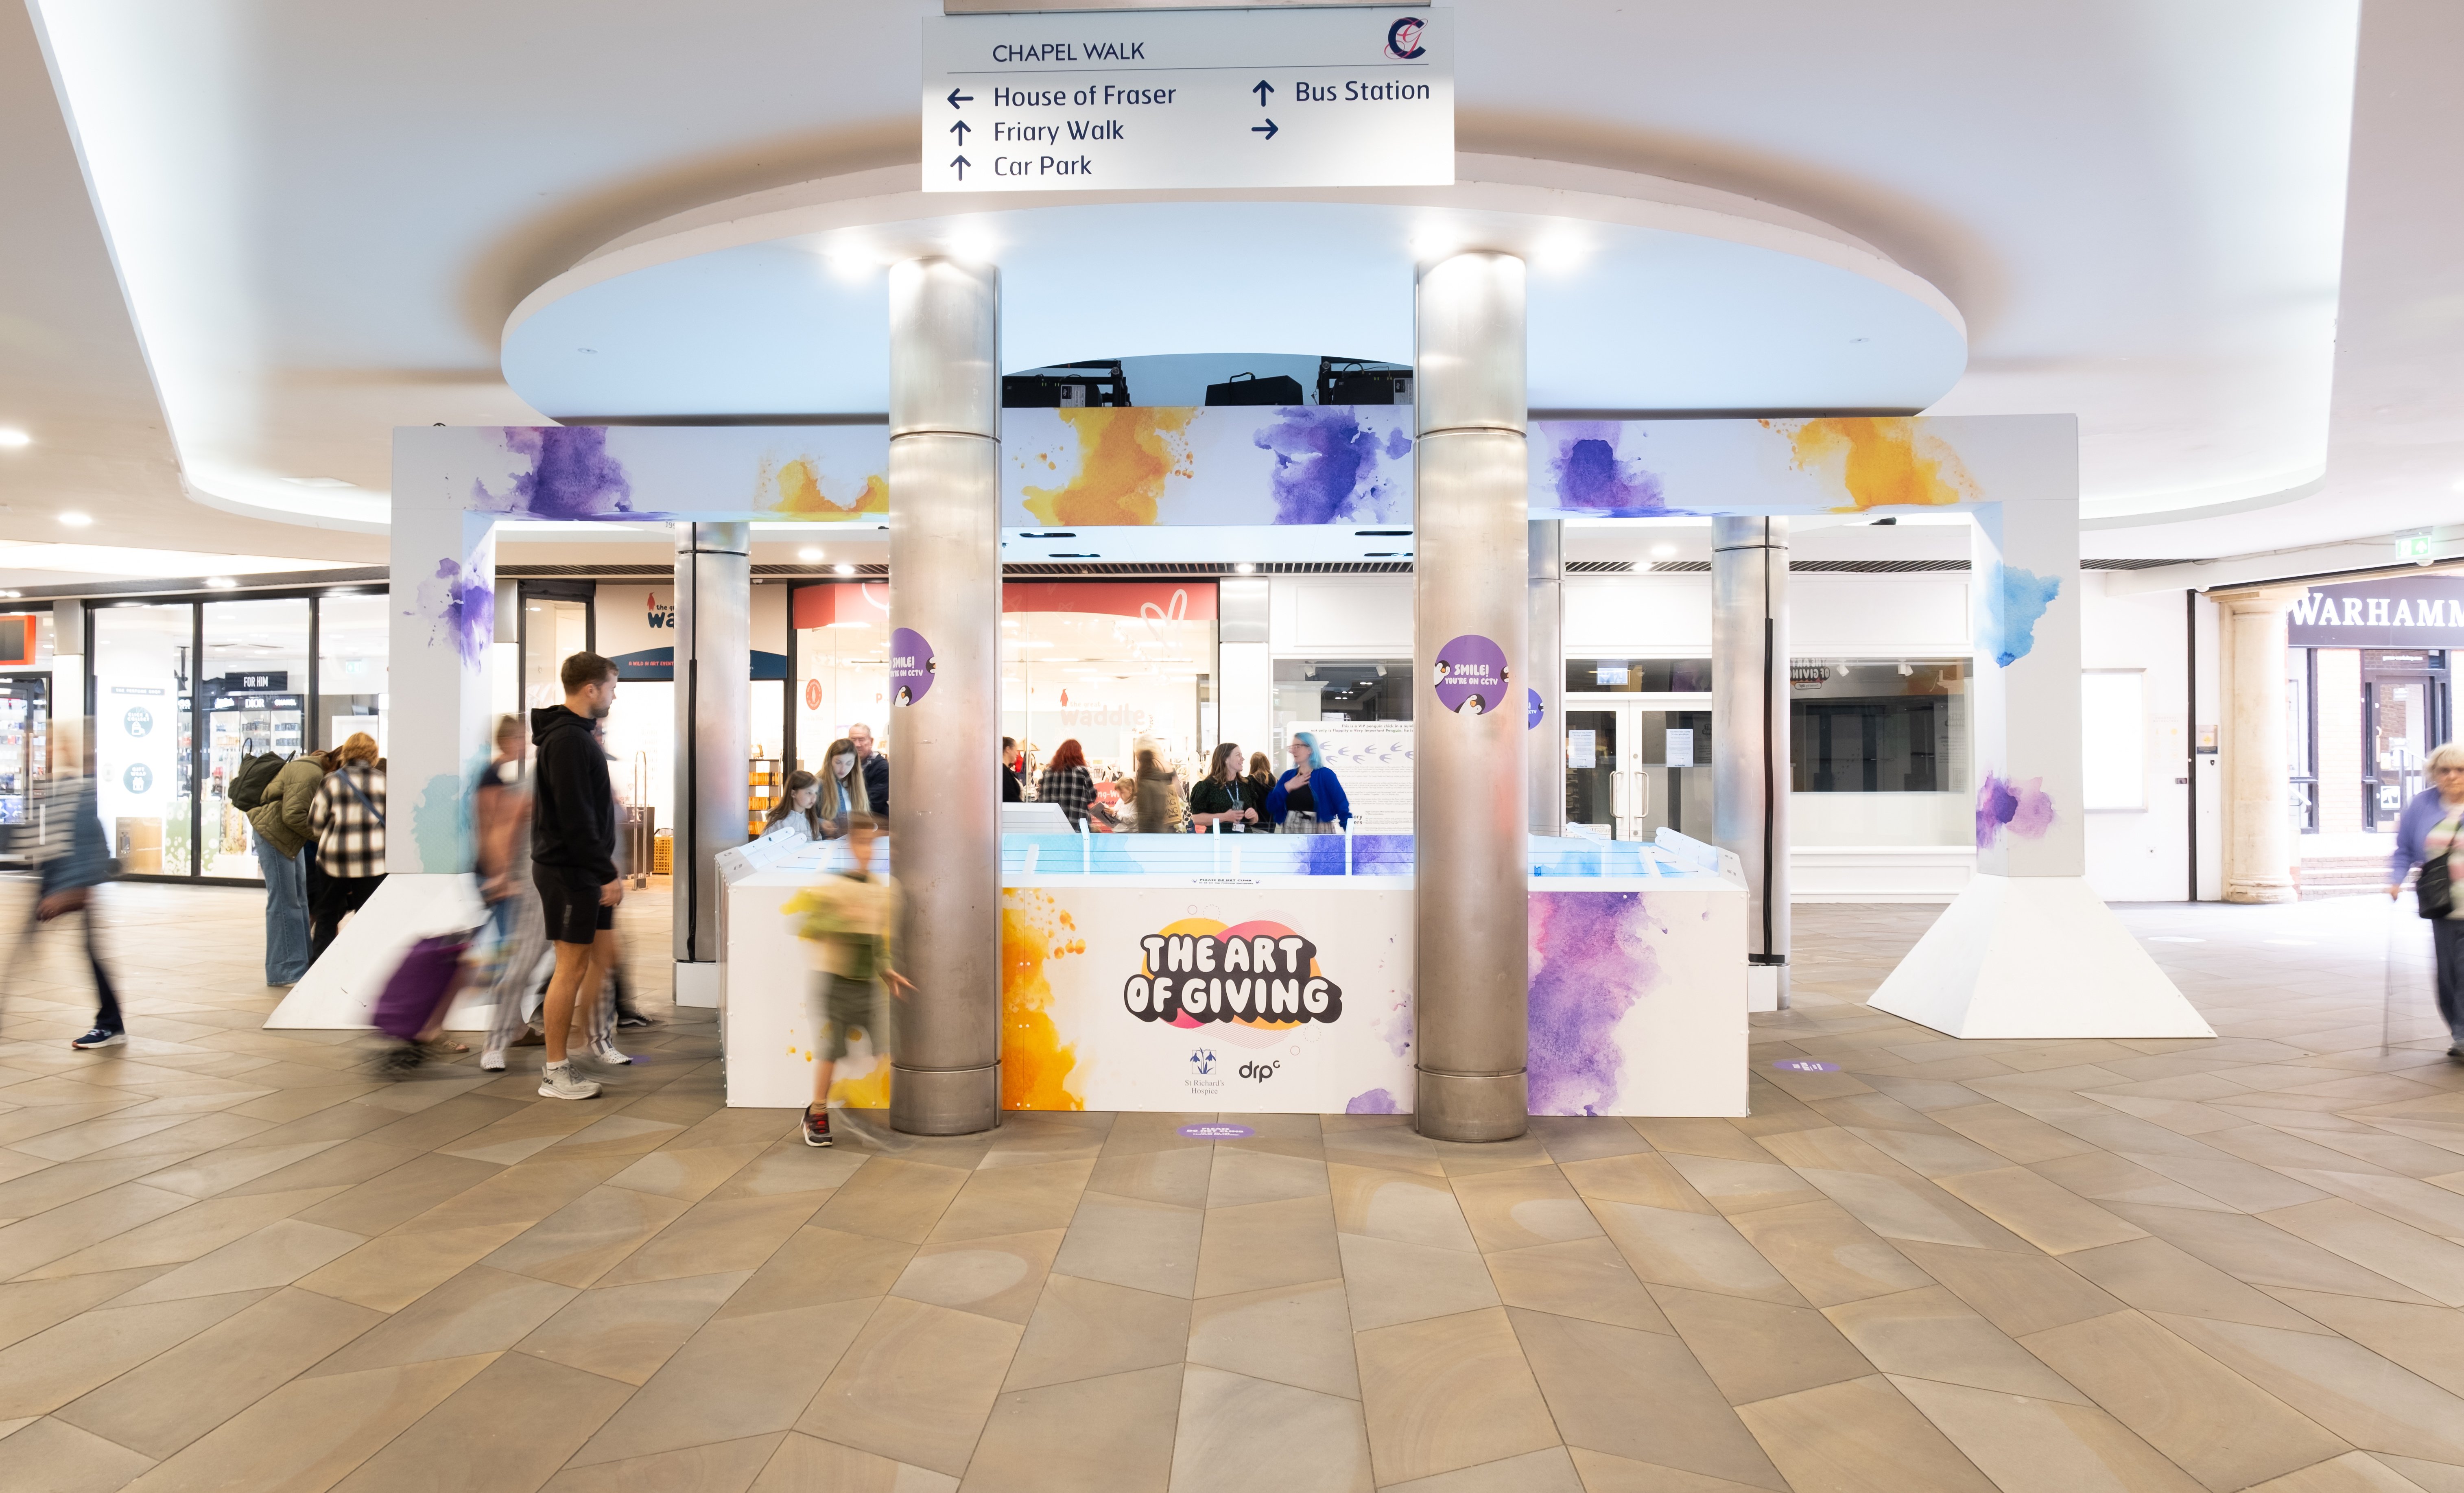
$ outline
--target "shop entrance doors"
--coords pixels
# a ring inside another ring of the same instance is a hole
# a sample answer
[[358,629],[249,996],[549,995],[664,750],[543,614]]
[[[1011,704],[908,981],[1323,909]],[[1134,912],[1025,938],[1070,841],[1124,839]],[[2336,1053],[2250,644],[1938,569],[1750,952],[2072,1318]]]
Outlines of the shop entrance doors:
[[2447,739],[2452,713],[2444,650],[2363,650],[2365,823],[2373,829],[2392,829],[2405,802],[2425,788],[2427,754]]
[[1569,834],[1618,840],[1651,840],[1662,826],[1707,840],[1712,828],[1711,714],[1708,695],[1613,696],[1568,694],[1566,698],[1566,822]]

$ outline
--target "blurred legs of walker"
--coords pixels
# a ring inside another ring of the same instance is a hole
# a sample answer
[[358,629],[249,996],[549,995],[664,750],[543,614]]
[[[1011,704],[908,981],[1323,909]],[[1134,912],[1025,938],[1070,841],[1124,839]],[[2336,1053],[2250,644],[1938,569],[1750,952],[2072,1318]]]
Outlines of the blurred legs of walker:
[[827,1147],[833,1144],[828,1114],[829,1095],[837,1063],[848,1054],[850,1031],[860,1029],[871,1035],[881,1063],[889,1062],[887,1036],[878,1018],[878,990],[875,981],[818,971],[813,975],[808,1006],[809,1022],[816,1043],[815,1082],[812,1100],[805,1114],[804,1138],[808,1146]]

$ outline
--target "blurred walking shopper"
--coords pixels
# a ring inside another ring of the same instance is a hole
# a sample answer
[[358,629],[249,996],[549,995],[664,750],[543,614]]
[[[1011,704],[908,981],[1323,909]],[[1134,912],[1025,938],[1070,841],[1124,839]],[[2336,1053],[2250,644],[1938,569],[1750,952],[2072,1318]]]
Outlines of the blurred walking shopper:
[[335,768],[323,778],[311,801],[309,819],[320,878],[313,885],[311,962],[321,956],[337,937],[343,917],[363,907],[385,877],[386,788],[377,742],[365,733],[354,733],[334,751]]
[[2400,816],[2388,895],[2398,896],[2406,880],[2418,867],[2417,903],[2422,917],[2431,920],[2434,958],[2436,1002],[2452,1037],[2448,1056],[2464,1061],[2464,909],[2454,893],[2464,868],[2464,745],[2449,742],[2431,752],[2426,764],[2432,785],[2411,800]]
[[1004,736],[1001,739],[1001,802],[1019,802],[1023,801],[1023,785],[1018,770],[1019,757],[1015,738]]
[[[75,724],[55,722],[52,734],[52,771],[36,787],[30,823],[20,840],[37,871],[37,893],[29,928],[80,912],[85,953],[96,989],[98,1009],[93,1027],[71,1043],[71,1047],[88,1051],[125,1043],[125,1021],[100,953],[96,917],[96,889],[119,874],[99,813],[98,784],[85,768]],[[28,940],[21,940],[19,958],[23,958]]]
[[605,755],[592,727],[611,710],[619,686],[613,662],[587,651],[571,655],[561,668],[564,703],[533,711],[532,729],[537,747],[532,817],[534,877],[556,962],[541,1010],[547,1057],[539,1092],[545,1097],[582,1101],[599,1093],[601,1085],[575,1073],[565,1049],[578,1005],[596,1030],[603,985],[615,950],[614,912],[625,891],[615,860],[617,830],[615,800]]
[[1135,828],[1142,833],[1170,833],[1178,827],[1180,801],[1176,786],[1176,775],[1164,764],[1159,752],[1150,744],[1137,747],[1134,756],[1133,809]]
[[503,1071],[507,1053],[527,1027],[522,1008],[531,977],[545,949],[545,930],[533,880],[531,833],[532,793],[525,768],[529,732],[518,714],[500,716],[495,734],[495,755],[474,786],[473,804],[477,845],[477,873],[495,941],[482,971],[495,1007],[478,1065],[486,1071]]
[[307,751],[282,766],[264,790],[256,806],[247,810],[256,855],[267,889],[265,979],[269,986],[291,985],[304,977],[312,963],[312,915],[309,897],[308,863],[314,831],[310,818],[312,805],[331,764],[326,753]]
[[1216,747],[1208,775],[1193,790],[1190,801],[1192,826],[1202,832],[1214,826],[1238,832],[1258,822],[1259,816],[1248,801],[1246,780],[1243,776],[1239,747],[1227,741]]
[[1060,804],[1073,831],[1081,829],[1091,815],[1109,823],[1111,817],[1095,800],[1096,789],[1079,740],[1073,737],[1062,742],[1044,770],[1039,784],[1039,801]]
[[814,968],[807,1007],[816,1061],[813,1096],[804,1115],[803,1135],[808,1147],[830,1147],[833,1143],[828,1114],[829,1093],[837,1065],[848,1055],[851,1032],[861,1030],[870,1038],[877,1065],[891,1063],[894,1021],[882,998],[884,983],[912,988],[893,969],[893,934],[898,921],[897,888],[887,872],[872,872],[876,845],[886,837],[882,820],[861,812],[850,818],[847,836],[855,869],[828,874],[793,896],[780,911],[802,919],[799,932]]
[[850,726],[847,739],[852,746],[858,758],[858,766],[863,775],[866,797],[870,811],[887,823],[890,809],[891,780],[891,765],[885,757],[875,751],[873,735],[869,725],[859,722]]
[[1283,774],[1268,796],[1265,814],[1284,833],[1332,833],[1353,817],[1349,801],[1334,772],[1318,764],[1317,740],[1310,732],[1296,732],[1288,748],[1293,766]]

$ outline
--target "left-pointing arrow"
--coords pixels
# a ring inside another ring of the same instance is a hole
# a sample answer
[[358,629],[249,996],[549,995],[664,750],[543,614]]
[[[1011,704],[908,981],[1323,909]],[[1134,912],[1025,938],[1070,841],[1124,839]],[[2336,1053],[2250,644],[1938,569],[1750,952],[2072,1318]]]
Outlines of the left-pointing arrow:
[[958,143],[962,148],[965,135],[970,126],[962,120],[953,123],[952,130],[958,138]]
[[946,99],[955,110],[962,103],[966,101],[973,101],[974,96],[962,95],[955,86]]
[[972,163],[962,154],[954,158],[952,164],[957,169],[959,180],[963,181],[965,170]]

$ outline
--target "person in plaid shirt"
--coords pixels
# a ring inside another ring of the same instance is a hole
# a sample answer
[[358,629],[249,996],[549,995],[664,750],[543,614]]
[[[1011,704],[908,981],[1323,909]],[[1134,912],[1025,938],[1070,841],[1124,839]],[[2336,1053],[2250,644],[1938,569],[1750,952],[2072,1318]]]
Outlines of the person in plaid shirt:
[[1040,778],[1039,800],[1060,804],[1073,830],[1079,829],[1091,815],[1099,824],[1110,826],[1115,820],[1096,800],[1096,790],[1079,741],[1072,737],[1060,744]]
[[363,906],[384,877],[385,867],[385,779],[375,740],[364,733],[355,733],[337,749],[338,769],[325,778],[310,806],[309,821],[322,879],[314,898],[311,964],[335,941],[342,917]]

